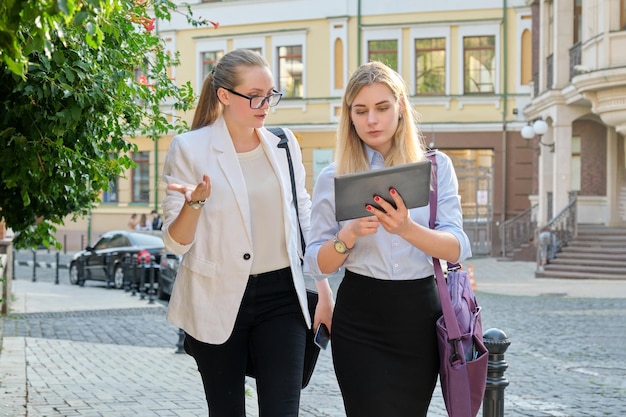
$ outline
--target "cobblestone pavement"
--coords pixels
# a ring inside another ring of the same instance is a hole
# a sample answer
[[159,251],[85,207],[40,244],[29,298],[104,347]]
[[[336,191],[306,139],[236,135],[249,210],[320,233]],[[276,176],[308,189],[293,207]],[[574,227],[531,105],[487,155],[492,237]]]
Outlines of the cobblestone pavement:
[[[103,285],[88,282],[84,288],[68,285],[67,270],[61,271],[59,284],[54,284],[54,269],[37,270],[37,283],[31,280],[32,266],[16,266],[14,292],[27,300],[28,308],[21,307],[19,298],[14,301],[18,310],[1,320],[2,350],[0,354],[0,417],[74,416],[207,416],[201,382],[192,358],[184,354],[177,354],[179,338],[177,329],[165,320],[166,307],[160,303],[150,304],[121,290],[106,289]],[[477,295],[483,307],[483,328],[501,328],[512,341],[504,357],[509,366],[505,374],[510,384],[505,391],[504,410],[507,417],[548,417],[626,416],[626,300],[623,281],[611,283],[613,290],[597,298],[593,289],[606,284],[587,281],[588,291],[579,290],[596,298],[571,296],[567,290],[580,284],[564,280],[554,283],[527,277],[535,270],[529,263],[507,263],[485,258],[472,260],[477,279]],[[310,384],[302,393],[301,417],[336,417],[344,416],[329,349],[322,352]],[[438,386],[429,413],[433,417],[446,416]],[[55,298],[76,290],[75,301],[52,308]],[[248,416],[256,416],[253,380],[249,382]],[[535,295],[511,295],[525,292],[532,280]],[[510,294],[502,293],[498,284],[504,285]],[[337,277],[330,282],[336,287],[340,281]]]

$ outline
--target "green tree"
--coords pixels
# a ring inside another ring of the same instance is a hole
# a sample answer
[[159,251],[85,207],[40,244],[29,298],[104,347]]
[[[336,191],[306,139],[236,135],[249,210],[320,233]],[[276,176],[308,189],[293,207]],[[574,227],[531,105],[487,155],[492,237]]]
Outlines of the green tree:
[[[190,84],[178,85],[168,77],[168,69],[178,64],[178,57],[168,55],[155,29],[155,18],[168,20],[172,12],[179,12],[171,1],[157,0],[152,3],[147,0],[3,0],[0,10],[0,159],[0,216],[16,232],[15,247],[61,246],[54,236],[56,225],[62,225],[66,216],[71,215],[73,220],[86,215],[99,201],[100,192],[107,189],[112,181],[134,165],[128,154],[136,148],[128,139],[142,134],[154,139],[170,132],[187,129],[186,124],[177,118],[171,120],[162,112],[165,100],[177,111],[187,111],[196,100]],[[194,20],[187,6],[188,20],[194,25],[213,23]]]

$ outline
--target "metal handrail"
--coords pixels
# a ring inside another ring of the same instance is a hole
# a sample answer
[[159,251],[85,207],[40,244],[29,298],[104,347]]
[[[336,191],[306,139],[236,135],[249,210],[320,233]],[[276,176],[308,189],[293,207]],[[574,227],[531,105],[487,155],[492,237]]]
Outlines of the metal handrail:
[[578,230],[577,225],[577,193],[570,193],[570,201],[567,206],[545,225],[535,230],[535,241],[537,245],[536,259],[538,267],[542,265],[542,240],[544,243],[547,239],[540,239],[543,233],[549,233],[549,240],[554,246],[551,251],[553,255],[561,251],[563,247],[567,246],[569,242],[573,240],[577,235]]
[[501,241],[501,254],[504,258],[510,256],[513,250],[532,240],[536,226],[536,217],[538,206],[538,204],[535,204],[514,217],[502,223],[499,228]]

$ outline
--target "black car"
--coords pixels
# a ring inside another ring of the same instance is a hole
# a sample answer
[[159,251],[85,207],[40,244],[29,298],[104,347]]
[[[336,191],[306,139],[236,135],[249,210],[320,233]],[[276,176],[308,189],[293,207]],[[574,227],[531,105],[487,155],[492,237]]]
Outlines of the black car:
[[158,298],[161,300],[168,300],[171,295],[173,286],[175,281],[179,266],[182,261],[183,255],[176,255],[170,252],[166,252],[161,258],[160,262],[158,286]]
[[[88,246],[82,251],[76,253],[69,265],[69,278],[71,284],[81,285],[87,280],[103,281],[111,284],[118,289],[124,288],[125,283],[130,282],[132,277],[128,275],[137,270],[136,264],[140,266],[147,280],[150,275],[150,268],[154,269],[154,283],[158,282],[158,271],[161,257],[165,250],[161,231],[145,231],[117,230],[104,233],[93,246]],[[154,257],[154,263],[151,263],[151,257]]]

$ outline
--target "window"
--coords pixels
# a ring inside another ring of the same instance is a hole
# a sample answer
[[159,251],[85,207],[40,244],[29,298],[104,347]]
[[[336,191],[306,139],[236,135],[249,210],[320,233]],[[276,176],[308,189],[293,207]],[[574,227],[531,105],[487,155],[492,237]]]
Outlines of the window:
[[574,45],[582,41],[582,0],[574,0],[574,19],[573,26],[574,24],[573,31],[574,36],[573,43]]
[[495,36],[471,36],[463,38],[464,54],[464,94],[482,94],[495,92]]
[[103,202],[106,203],[118,202],[118,180],[116,177],[115,179],[109,182],[109,188],[103,192]]
[[372,40],[368,41],[368,62],[374,61],[378,61],[383,63],[398,72],[398,41],[394,39],[391,40]]
[[208,51],[202,53],[202,79],[204,80],[224,54],[224,52],[220,50],[216,51]]
[[134,152],[132,158],[136,165],[132,173],[132,202],[137,202],[148,203],[150,195],[149,152]]
[[446,38],[431,38],[429,39],[415,39],[415,65],[416,75],[415,86],[416,94],[445,94],[446,70]]
[[302,98],[304,94],[303,89],[303,58],[301,45],[294,45],[290,46],[281,46],[277,48],[278,62],[278,71],[279,79],[278,88],[283,94],[285,98]]
[[626,30],[626,0],[620,0],[620,26],[621,30]]

